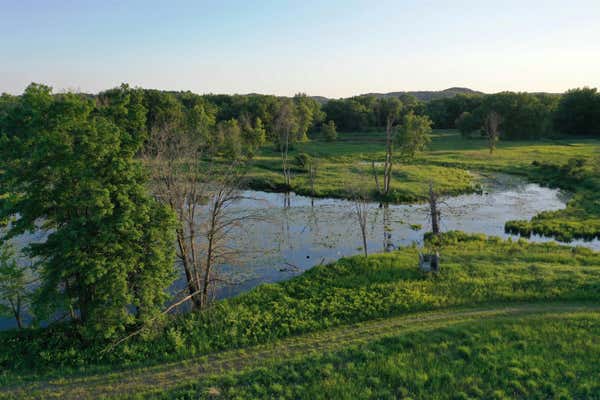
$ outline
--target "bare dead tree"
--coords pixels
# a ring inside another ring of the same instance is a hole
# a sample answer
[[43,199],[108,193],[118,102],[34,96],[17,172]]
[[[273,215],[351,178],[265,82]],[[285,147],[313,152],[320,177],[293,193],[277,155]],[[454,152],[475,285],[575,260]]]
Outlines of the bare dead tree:
[[371,162],[372,172],[376,187],[376,189],[378,193],[382,193],[381,188],[379,182],[378,174],[375,165],[375,161],[373,161]]
[[385,119],[386,139],[386,151],[383,168],[383,187],[380,187],[376,169],[375,168],[375,163],[372,161],[372,170],[375,180],[376,186],[380,195],[387,196],[391,189],[391,182],[393,170],[394,154],[394,135],[400,121],[402,107],[402,103],[396,98],[388,98],[384,99],[380,99],[378,105],[379,111]]
[[440,234],[440,218],[441,214],[438,205],[438,193],[435,191],[433,183],[430,182],[429,187],[429,197],[430,215],[432,227],[432,232],[435,236]]
[[496,144],[498,140],[500,135],[500,131],[499,129],[502,122],[502,117],[496,111],[492,111],[487,114],[484,120],[484,129],[488,142],[488,146],[491,155],[496,148]]
[[386,129],[386,153],[384,165],[383,190],[383,194],[387,196],[389,193],[391,185],[391,181],[393,166],[393,140],[392,135],[394,128],[395,119],[391,116],[387,118]]
[[151,189],[157,200],[169,206],[177,215],[179,222],[176,232],[177,244],[177,257],[181,264],[185,274],[188,292],[191,297],[192,309],[201,308],[200,281],[202,266],[198,247],[200,240],[197,221],[200,216],[200,205],[204,200],[203,194],[204,184],[201,177],[202,159],[199,143],[194,143],[190,136],[179,132],[175,126],[162,126],[153,129],[146,147],[144,148],[142,156],[149,169],[151,177]]
[[314,157],[310,157],[309,161],[308,162],[308,166],[309,182],[311,190],[311,205],[314,206],[315,187],[316,180],[319,161]]
[[245,213],[241,214],[229,213],[229,208],[236,202],[244,198],[239,191],[242,175],[234,165],[216,181],[211,182],[207,190],[208,206],[208,214],[205,222],[201,225],[204,241],[201,250],[204,257],[203,274],[201,283],[202,293],[202,306],[206,307],[212,300],[218,282],[231,283],[219,275],[218,265],[236,263],[239,259],[240,251],[231,245],[232,238],[239,233],[243,223],[255,218],[253,215]]
[[242,177],[241,169],[234,163],[224,168],[203,159],[200,143],[191,136],[171,126],[164,126],[152,130],[150,138],[142,154],[151,176],[151,189],[157,200],[169,206],[177,215],[179,223],[176,230],[176,254],[185,274],[188,296],[193,309],[202,309],[207,307],[216,282],[220,279],[217,275],[216,266],[230,262],[235,258],[236,252],[228,246],[233,229],[241,224],[243,217],[230,216],[227,211],[230,205],[241,198],[238,188]]
[[289,150],[291,142],[294,138],[298,125],[297,116],[296,118],[294,104],[290,101],[288,101],[283,103],[279,110],[274,122],[274,127],[278,137],[278,142],[282,165],[282,171],[284,178],[284,182],[287,187],[291,187],[291,171],[289,159]]
[[403,105],[396,99],[388,99],[383,107],[386,114],[386,155],[384,165],[384,170],[383,193],[386,197],[388,195],[391,188],[391,181],[393,168],[393,164],[394,156],[393,158],[394,141],[393,134],[395,133],[400,117],[400,112]]
[[353,212],[355,216],[359,226],[361,234],[363,244],[363,248],[364,256],[367,257],[368,255],[367,239],[368,219],[369,210],[367,197],[360,191],[355,191],[352,198],[353,204]]

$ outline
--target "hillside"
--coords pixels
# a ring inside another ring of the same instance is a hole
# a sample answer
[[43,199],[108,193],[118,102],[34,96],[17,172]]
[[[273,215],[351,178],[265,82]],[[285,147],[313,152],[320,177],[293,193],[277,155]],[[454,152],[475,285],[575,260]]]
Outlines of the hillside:
[[[469,95],[483,95],[483,92],[478,91],[467,88],[455,87],[450,88],[438,91],[402,91],[383,93],[379,93],[375,92],[362,94],[359,96],[373,96],[379,98],[396,97],[407,96],[405,95],[413,96],[419,100],[427,102],[428,101],[445,98],[450,98],[460,94]],[[310,96],[321,104],[328,102],[329,98],[321,96]]]
[[419,100],[427,102],[428,101],[445,98],[450,98],[460,94],[469,95],[482,95],[485,93],[467,88],[455,87],[450,88],[439,91],[403,91],[384,93],[368,93],[362,95],[373,96],[378,98],[397,97],[405,96],[406,95],[413,96]]

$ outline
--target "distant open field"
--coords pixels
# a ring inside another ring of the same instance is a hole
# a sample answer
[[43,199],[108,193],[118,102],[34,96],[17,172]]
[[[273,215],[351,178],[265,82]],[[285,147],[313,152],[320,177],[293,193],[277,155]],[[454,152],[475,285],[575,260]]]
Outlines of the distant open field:
[[[555,237],[567,241],[577,238],[591,239],[600,235],[600,140],[586,138],[574,139],[543,139],[532,141],[500,141],[493,154],[489,154],[486,139],[463,139],[458,132],[453,130],[435,130],[427,150],[409,164],[397,162],[394,167],[390,200],[397,202],[420,202],[426,200],[430,182],[442,195],[452,195],[479,190],[479,182],[481,174],[497,172],[519,175],[536,182],[565,189],[576,194],[565,210],[541,215],[533,221],[512,221],[508,226],[512,231],[526,235],[536,233]],[[383,161],[385,154],[384,134],[380,132],[359,132],[355,133],[341,133],[337,142],[327,142],[320,139],[298,144],[291,153],[292,160],[298,153],[305,153],[317,159],[319,164],[313,194],[307,172],[297,166],[291,185],[293,190],[301,194],[323,197],[350,197],[359,187],[376,199],[376,189],[371,163]],[[265,146],[253,162],[248,175],[250,188],[282,191],[283,183],[280,154],[271,146]],[[381,168],[376,164],[379,174]]]

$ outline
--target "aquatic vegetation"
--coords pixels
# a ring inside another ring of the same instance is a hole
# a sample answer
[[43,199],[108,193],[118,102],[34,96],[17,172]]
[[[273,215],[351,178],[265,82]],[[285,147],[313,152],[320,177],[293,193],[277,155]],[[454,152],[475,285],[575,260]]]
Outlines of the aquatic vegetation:
[[207,354],[214,351],[272,342],[288,336],[317,331],[336,326],[379,318],[451,307],[512,302],[597,301],[600,290],[600,254],[584,248],[573,248],[550,244],[533,244],[526,241],[505,241],[498,238],[452,232],[444,235],[441,250],[441,272],[434,276],[422,273],[417,269],[418,260],[417,249],[411,247],[390,253],[344,258],[335,263],[316,267],[296,278],[277,284],[266,284],[237,297],[219,302],[211,311],[175,316],[160,331],[143,338],[137,337],[101,357],[105,344],[92,344],[84,342],[66,326],[39,330],[28,330],[20,334],[13,332],[0,332],[0,364],[3,368],[2,381],[9,382],[36,374],[64,375],[82,369],[101,368],[151,363]]

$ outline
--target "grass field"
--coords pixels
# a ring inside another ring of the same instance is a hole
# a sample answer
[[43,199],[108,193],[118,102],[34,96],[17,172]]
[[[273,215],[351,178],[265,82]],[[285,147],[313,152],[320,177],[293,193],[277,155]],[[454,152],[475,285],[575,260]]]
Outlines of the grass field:
[[[515,142],[500,141],[495,152],[490,155],[484,139],[464,139],[455,131],[434,131],[429,148],[410,165],[396,163],[393,187],[399,194],[396,199],[404,201],[424,200],[429,181],[434,182],[443,193],[455,193],[471,189],[474,181],[467,171],[496,171],[533,177],[532,162],[544,162],[558,165],[566,163],[572,158],[590,159],[599,154],[600,141],[585,139],[523,141]],[[359,182],[371,192],[376,189],[372,174],[371,161],[383,162],[385,153],[384,135],[378,132],[366,133],[341,133],[338,142],[326,142],[318,140],[297,144],[291,155],[292,159],[297,153],[305,153],[317,158],[320,163],[316,181],[316,195],[344,197],[346,187],[351,187]],[[260,188],[279,187],[283,184],[280,155],[272,146],[265,146],[253,161],[249,176],[252,184]],[[307,172],[297,167],[291,188],[299,193],[310,194]]]
[[343,259],[332,265],[317,267],[294,279],[278,284],[264,285],[243,295],[219,303],[213,312],[177,317],[153,337],[142,340],[134,338],[103,358],[98,358],[103,347],[79,343],[68,330],[29,331],[21,336],[6,331],[0,334],[1,379],[4,386],[50,379],[67,382],[74,377],[136,367],[150,368],[161,363],[205,356],[216,352],[262,344],[276,343],[283,338],[314,333],[380,318],[390,318],[433,310],[444,310],[459,307],[501,307],[536,302],[542,305],[567,302],[574,304],[597,304],[600,291],[600,254],[583,248],[576,249],[550,244],[531,244],[524,241],[515,242],[458,233],[445,234],[442,248],[442,272],[436,276],[422,274],[417,269],[417,251],[412,247],[391,253]]
[[281,340],[274,343],[218,353],[184,361],[65,379],[51,379],[23,385],[9,385],[0,390],[0,398],[37,398],[85,399],[106,398],[125,399],[272,398],[329,399],[380,398],[581,398],[592,399],[598,388],[598,364],[590,361],[598,357],[600,343],[594,339],[600,328],[600,305],[572,303],[528,304],[447,310],[374,320]]
[[[590,239],[600,236],[600,141],[591,139],[566,139],[526,141],[500,141],[494,153],[490,155],[485,139],[464,139],[455,131],[434,131],[429,148],[412,163],[408,165],[397,163],[394,170],[390,200],[396,202],[421,202],[427,199],[429,183],[432,182],[441,194],[451,195],[478,190],[479,173],[498,172],[519,175],[536,182],[565,189],[575,193],[566,210],[542,214],[530,221],[513,221],[506,226],[510,231],[528,236],[533,233],[554,237],[565,242],[577,238]],[[315,183],[315,195],[321,197],[348,197],[358,186],[375,199],[376,194],[371,161],[381,162],[384,158],[384,137],[381,132],[366,133],[342,133],[339,140],[333,143],[317,140],[298,144],[291,154],[292,159],[297,153],[305,153],[317,158],[320,164]],[[280,155],[272,147],[265,147],[252,163],[248,176],[250,187],[263,190],[283,190]],[[307,173],[296,167],[291,189],[301,194],[312,195]]]
[[241,373],[230,373],[201,380],[155,396],[162,399],[233,398],[329,399],[515,399],[600,399],[600,365],[591,360],[600,358],[600,315],[596,312],[546,313],[540,309],[538,315],[499,316],[468,321],[457,320],[432,323],[426,328],[395,332],[380,340],[376,335],[365,343],[351,344],[344,349],[317,355],[300,356],[284,363],[276,362]]

